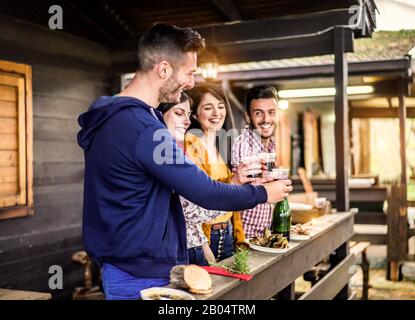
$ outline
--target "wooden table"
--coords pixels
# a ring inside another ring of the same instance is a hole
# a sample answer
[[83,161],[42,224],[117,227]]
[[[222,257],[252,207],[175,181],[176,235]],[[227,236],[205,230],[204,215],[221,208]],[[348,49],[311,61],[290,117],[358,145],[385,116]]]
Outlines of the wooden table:
[[52,298],[51,293],[36,292],[17,290],[5,289],[1,289],[0,287],[0,300],[48,300]]
[[[336,252],[334,259],[336,266],[309,291],[299,298],[302,299],[332,299],[337,296],[341,298],[348,299],[347,285],[352,274],[350,271],[355,262],[354,254],[349,254],[348,241],[353,235],[353,228],[355,211],[324,215],[316,219],[316,225],[322,228],[310,240],[294,243],[294,247],[286,253],[280,254],[265,253],[251,250],[249,256],[249,263],[253,278],[248,282],[228,277],[211,275],[213,283],[213,293],[208,295],[194,295],[198,299],[217,299],[222,300],[233,299],[237,300],[258,299],[269,299],[279,293],[278,299],[294,299],[294,283],[296,279],[332,253]],[[221,264],[228,264],[232,262],[232,257],[221,262]]]

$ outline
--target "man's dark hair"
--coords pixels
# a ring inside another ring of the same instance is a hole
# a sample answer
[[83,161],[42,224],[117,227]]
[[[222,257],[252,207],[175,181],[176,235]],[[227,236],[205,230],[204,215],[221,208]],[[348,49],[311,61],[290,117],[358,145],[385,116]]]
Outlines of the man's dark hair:
[[[157,110],[161,112],[163,115],[176,105],[178,104],[176,103],[161,103],[157,108]],[[181,93],[180,103],[185,103],[183,102],[189,101],[190,108],[192,108],[193,102],[191,98],[184,92]]]
[[248,90],[245,96],[245,104],[246,110],[248,114],[250,113],[251,103],[253,100],[260,99],[275,99],[278,103],[277,91],[273,86],[267,85],[260,85],[262,86],[257,86],[252,88]]
[[173,65],[177,65],[182,58],[184,53],[191,52],[200,52],[205,46],[205,41],[199,33],[189,28],[180,28],[173,25],[159,23],[154,25],[144,33],[140,39],[138,49],[138,72],[146,72],[152,69],[154,65],[164,60],[168,61]]

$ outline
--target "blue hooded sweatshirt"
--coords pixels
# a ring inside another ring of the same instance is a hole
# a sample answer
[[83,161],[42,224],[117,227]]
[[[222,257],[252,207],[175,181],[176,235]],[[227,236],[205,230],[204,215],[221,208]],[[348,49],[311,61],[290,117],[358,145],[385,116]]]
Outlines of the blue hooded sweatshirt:
[[[268,199],[264,186],[241,186],[222,184],[211,179],[191,161],[187,159],[166,128],[161,113],[138,99],[127,97],[111,97],[105,96],[96,100],[86,112],[80,115],[78,121],[81,127],[78,137],[78,143],[84,149],[85,163],[83,215],[83,235],[85,250],[98,263],[108,262],[137,277],[168,277],[171,269],[174,265],[188,263],[185,222],[179,199],[179,194],[204,208],[228,211],[252,208]],[[166,159],[162,163],[159,158]]]

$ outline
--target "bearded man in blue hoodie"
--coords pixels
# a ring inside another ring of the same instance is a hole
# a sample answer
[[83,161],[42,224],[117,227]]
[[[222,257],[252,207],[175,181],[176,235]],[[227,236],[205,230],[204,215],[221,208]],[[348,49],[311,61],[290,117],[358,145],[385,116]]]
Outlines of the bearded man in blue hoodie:
[[[119,95],[99,97],[79,119],[81,130],[78,134],[78,143],[84,150],[85,162],[83,222],[83,234],[85,250],[101,266],[104,291],[107,299],[136,299],[140,297],[140,290],[156,286],[166,286],[169,282],[169,272],[174,265],[188,263],[185,223],[179,199],[179,195],[207,209],[230,211],[252,208],[261,203],[276,203],[292,190],[290,181],[274,181],[260,186],[248,185],[240,186],[223,184],[212,180],[185,156],[166,128],[162,116],[155,108],[162,102],[179,102],[182,91],[193,87],[198,52],[204,47],[204,41],[198,33],[188,28],[184,29],[164,24],[156,24],[144,33],[139,42],[138,55],[138,70],[132,82]],[[165,146],[164,160],[161,164],[156,150],[160,149],[160,142]],[[164,140],[156,139],[160,132],[164,131]]]

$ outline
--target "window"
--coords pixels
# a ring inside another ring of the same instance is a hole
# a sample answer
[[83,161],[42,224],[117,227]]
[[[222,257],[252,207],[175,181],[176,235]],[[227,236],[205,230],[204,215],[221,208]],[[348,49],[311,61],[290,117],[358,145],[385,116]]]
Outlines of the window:
[[30,66],[4,61],[0,61],[0,219],[10,218],[29,215],[33,214],[33,171],[32,167],[33,149],[32,104],[32,74]]

